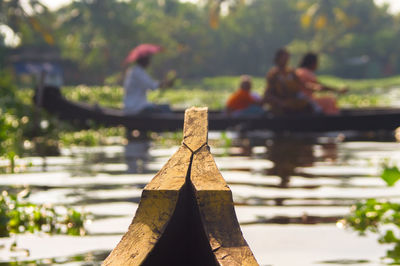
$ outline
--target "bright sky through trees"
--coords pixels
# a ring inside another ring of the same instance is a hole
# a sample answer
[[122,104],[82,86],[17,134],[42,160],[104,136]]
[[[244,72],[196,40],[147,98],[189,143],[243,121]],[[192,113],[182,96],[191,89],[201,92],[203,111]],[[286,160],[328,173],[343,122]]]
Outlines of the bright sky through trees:
[[[219,75],[237,75],[245,73],[261,77],[272,64],[274,51],[280,47],[285,46],[291,51],[293,59],[291,65],[296,66],[302,55],[311,50],[321,55],[320,74],[328,74],[351,78],[377,78],[400,73],[400,28],[397,22],[397,15],[387,14],[386,9],[375,5],[375,0],[308,0],[245,0],[246,6],[239,6],[240,0],[112,0],[64,0],[50,3],[52,10],[42,13],[39,5],[31,6],[32,0],[17,0],[21,11],[8,14],[4,26],[0,28],[0,40],[5,51],[10,47],[39,47],[45,51],[50,45],[59,50],[63,59],[72,61],[80,73],[86,73],[73,82],[100,84],[106,79],[115,80],[114,76],[119,73],[123,59],[132,47],[145,42],[157,43],[165,47],[165,52],[155,60],[152,70],[155,75],[162,75],[165,69],[174,68],[182,78],[196,78]],[[232,3],[227,14],[223,16],[223,6],[204,5],[209,1]],[[2,1],[6,10],[13,1]],[[191,1],[194,5],[182,3]],[[297,4],[304,1],[304,5]]]
[[[56,9],[61,6],[65,5],[72,1],[73,0],[41,0],[41,2],[45,4],[51,9]],[[400,11],[400,1],[398,0],[375,0],[376,3],[380,5],[381,4],[388,3],[390,6],[390,11],[394,13],[396,13]],[[197,0],[182,0],[182,2],[194,2]]]
[[390,10],[392,13],[396,13],[400,12],[400,1],[398,0],[375,0],[375,4],[376,3],[379,5],[384,4],[386,3],[390,5]]

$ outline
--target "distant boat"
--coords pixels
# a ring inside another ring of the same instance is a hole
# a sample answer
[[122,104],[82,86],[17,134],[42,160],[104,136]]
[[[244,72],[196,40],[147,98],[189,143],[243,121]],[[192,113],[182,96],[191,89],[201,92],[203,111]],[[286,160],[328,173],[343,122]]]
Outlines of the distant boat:
[[[400,108],[355,108],[351,109],[342,109],[339,115],[298,114],[294,115],[274,116],[270,114],[261,115],[249,115],[238,117],[231,117],[222,111],[209,111],[209,130],[214,130],[218,131],[238,128],[245,131],[256,130],[268,130],[276,132],[281,132],[285,131],[294,132],[322,132],[351,130],[362,131],[369,131],[384,130],[391,131],[400,126]],[[184,115],[183,111],[175,111],[170,113],[129,115],[125,114],[122,110],[102,107],[85,103],[69,101],[61,94],[59,87],[45,87],[43,91],[43,96],[42,107],[49,112],[56,115],[62,120],[67,120],[86,128],[93,124],[92,122],[106,126],[123,126],[132,130],[161,132],[176,131],[183,129],[183,121]]]

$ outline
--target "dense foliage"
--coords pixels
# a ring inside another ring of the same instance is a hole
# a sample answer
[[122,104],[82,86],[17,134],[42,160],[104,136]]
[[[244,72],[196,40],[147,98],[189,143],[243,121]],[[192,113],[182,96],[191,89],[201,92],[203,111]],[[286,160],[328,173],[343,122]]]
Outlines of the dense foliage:
[[24,106],[16,94],[16,88],[10,74],[0,70],[0,158],[5,157],[9,159],[11,164],[11,168],[13,170],[15,158],[21,150],[22,130],[21,126],[24,122],[22,111]]
[[13,234],[28,232],[32,233],[41,232],[52,234],[85,235],[84,224],[85,215],[71,208],[67,209],[63,208],[64,213],[61,213],[51,206],[34,204],[27,201],[29,193],[26,189],[17,194],[10,194],[6,191],[3,191],[0,196],[0,237],[6,237]]
[[[131,48],[140,43],[149,42],[160,44],[166,48],[164,53],[155,59],[153,71],[160,76],[170,68],[175,68],[182,78],[196,78],[210,76],[248,74],[262,76],[271,65],[274,51],[281,46],[288,46],[293,55],[292,65],[296,65],[301,55],[310,50],[318,52],[322,55],[321,71],[335,75],[355,78],[378,77],[398,73],[400,69],[400,52],[398,44],[400,40],[400,17],[389,14],[386,7],[377,7],[372,0],[263,0],[241,1],[216,0],[200,1],[196,4],[174,0],[131,0],[127,1],[107,0],[88,0],[74,1],[58,10],[50,11],[36,0],[24,1],[31,4],[22,5],[20,0],[0,1],[0,24],[8,25],[20,39],[20,47],[28,47],[57,48],[63,58],[69,60],[66,66],[67,83],[80,82],[100,84],[109,77],[113,77],[112,81],[120,81],[123,68],[121,63]],[[0,61],[6,57],[8,51],[0,45]]]
[[9,171],[14,172],[15,161],[27,149],[23,146],[29,146],[32,152],[37,155],[51,155],[58,154],[58,149],[57,145],[59,131],[72,128],[66,124],[57,122],[56,118],[33,106],[32,101],[33,91],[28,89],[18,90],[15,84],[15,81],[9,73],[0,70],[0,159],[7,158],[10,162]]

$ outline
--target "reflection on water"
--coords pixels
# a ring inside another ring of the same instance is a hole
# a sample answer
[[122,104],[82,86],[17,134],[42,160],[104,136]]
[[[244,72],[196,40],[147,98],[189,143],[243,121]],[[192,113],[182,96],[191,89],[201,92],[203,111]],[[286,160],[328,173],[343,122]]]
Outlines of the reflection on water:
[[131,139],[125,146],[125,161],[127,165],[127,173],[142,173],[146,172],[146,165],[150,158],[149,153],[150,143],[150,139],[136,139],[138,140]]
[[264,158],[271,160],[274,164],[274,168],[266,170],[266,175],[276,175],[280,177],[281,181],[279,187],[288,189],[290,181],[290,177],[300,173],[296,170],[300,167],[312,167],[317,162],[327,162],[334,163],[337,159],[337,145],[334,139],[330,139],[329,142],[319,144],[317,139],[302,139],[286,138],[277,138],[267,141],[267,151]]
[[326,264],[331,265],[329,264],[344,265],[352,265],[365,264],[370,262],[366,260],[335,260],[333,261],[323,261],[319,263],[324,264]]
[[[400,162],[400,153],[399,144],[390,139],[385,142],[365,141],[346,141],[342,136],[294,137],[280,136],[272,137],[233,137],[229,147],[226,141],[221,143],[219,134],[211,134],[210,145],[217,164],[232,191],[240,225],[293,224],[299,225],[320,224],[333,224],[348,213],[349,205],[366,197],[386,198],[400,200],[400,196],[396,188],[389,188],[378,178],[381,161],[388,158]],[[23,158],[26,162],[25,174],[15,175],[0,179],[0,187],[7,189],[12,185],[30,185],[32,192],[31,199],[34,203],[69,204],[77,208],[81,207],[92,213],[93,221],[87,228],[92,237],[119,237],[126,229],[130,222],[139,202],[142,189],[178,148],[174,146],[169,146],[144,139],[134,139],[124,146],[115,146],[84,148],[72,148],[63,151],[61,157],[35,158]],[[102,258],[96,258],[95,252],[80,256],[83,261],[100,262]],[[345,264],[349,262],[363,263],[363,260],[327,260],[320,263]],[[54,263],[74,262],[54,258]],[[46,162],[46,173],[42,168],[42,162]],[[113,244],[102,249],[113,248]]]
[[[296,137],[279,136],[267,139],[256,139],[246,138],[236,139],[229,155],[233,158],[240,156],[254,162],[261,159],[273,163],[271,167],[266,166],[255,172],[252,168],[240,169],[232,160],[231,169],[222,169],[227,171],[225,177],[233,170],[244,170],[252,174],[244,174],[241,182],[227,180],[234,192],[236,206],[249,207],[253,206],[264,207],[265,212],[260,211],[249,221],[241,221],[241,224],[314,224],[334,223],[343,216],[344,209],[367,195],[371,197],[383,197],[400,198],[394,193],[390,195],[385,193],[386,188],[382,182],[375,176],[379,174],[379,165],[386,158],[399,155],[397,151],[398,144],[390,141],[385,143],[371,142],[343,142],[343,134],[331,137],[312,137],[308,136]],[[247,193],[241,192],[250,186],[255,188]],[[259,182],[252,182],[256,175]],[[367,152],[375,155],[363,154]],[[234,189],[241,186],[240,190]],[[390,152],[385,154],[386,149]]]
[[102,261],[107,257],[110,251],[97,251],[89,252],[82,254],[78,254],[74,256],[68,257],[47,258],[43,259],[33,260],[22,261],[4,262],[0,262],[0,266],[4,266],[35,265],[51,265],[55,264],[64,265],[89,265],[93,266],[98,265],[100,266]]
[[313,143],[306,141],[300,141],[288,138],[277,138],[267,142],[267,152],[265,157],[270,160],[274,163],[274,167],[266,172],[269,175],[278,175],[281,179],[279,186],[283,188],[289,187],[290,177],[294,175],[297,167],[309,167],[313,165],[315,158],[313,151]]
[[[322,142],[317,138],[307,137],[299,139],[291,137],[278,136],[274,138],[257,140],[245,138],[234,141],[241,149],[234,149],[237,151],[236,155],[244,156],[252,158],[262,158],[271,161],[274,165],[270,168],[266,168],[262,173],[264,177],[275,176],[279,177],[279,183],[274,186],[270,186],[270,188],[283,189],[290,191],[290,189],[307,189],[309,190],[318,189],[322,186],[310,184],[301,186],[291,185],[290,182],[291,178],[303,174],[297,169],[307,167],[313,167],[314,163],[320,162],[335,163],[337,159],[337,138],[329,138]],[[354,202],[350,199],[336,198],[321,198],[308,196],[300,198],[285,197],[281,196],[277,193],[278,196],[272,197],[260,197],[249,195],[248,197],[236,202],[236,205],[253,206],[301,206],[305,207],[336,206],[347,206]],[[268,223],[273,224],[305,224],[328,223],[335,223],[341,216],[326,216],[310,215],[305,212],[295,218],[288,215],[267,216],[263,215],[257,215],[257,218],[247,223],[242,221],[242,224]],[[257,155],[251,153],[255,145],[260,145],[263,141],[266,149],[265,152]]]

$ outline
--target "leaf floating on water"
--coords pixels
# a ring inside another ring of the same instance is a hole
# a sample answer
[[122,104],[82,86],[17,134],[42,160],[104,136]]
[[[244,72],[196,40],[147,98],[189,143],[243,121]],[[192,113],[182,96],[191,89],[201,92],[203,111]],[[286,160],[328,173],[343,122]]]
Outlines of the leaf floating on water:
[[381,178],[386,182],[388,186],[393,186],[400,178],[400,171],[396,166],[392,167],[385,166],[385,167],[382,174],[381,173]]

